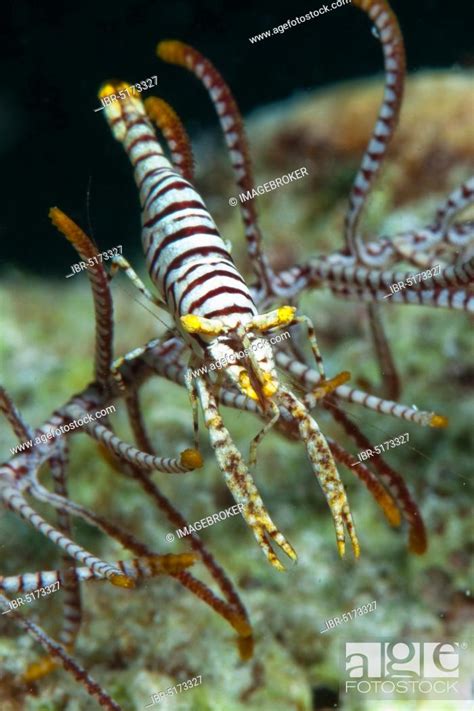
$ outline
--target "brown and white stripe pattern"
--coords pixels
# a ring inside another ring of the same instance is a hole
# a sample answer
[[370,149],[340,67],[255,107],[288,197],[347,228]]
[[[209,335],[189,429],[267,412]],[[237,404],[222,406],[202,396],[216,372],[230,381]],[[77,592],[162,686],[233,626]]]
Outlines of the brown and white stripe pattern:
[[369,303],[385,303],[389,301],[393,304],[404,304],[419,305],[463,311],[474,312],[474,294],[464,289],[456,289],[424,290],[414,291],[408,288],[393,294],[390,299],[386,298],[387,292],[372,288],[364,288],[331,286],[331,291],[339,297],[354,301]]
[[[160,58],[169,63],[184,67],[194,74],[202,83],[208,92],[217,114],[228,150],[236,182],[241,192],[251,191],[254,187],[254,181],[250,153],[241,114],[229,87],[221,75],[210,61],[194,48],[182,42],[173,40],[160,42],[157,48],[157,53]],[[256,208],[253,200],[245,203],[238,202],[242,214],[249,255],[252,266],[268,294],[275,290],[277,282],[262,248],[262,237],[258,223]]]
[[460,186],[455,189],[448,197],[446,201],[438,210],[436,216],[436,225],[443,236],[445,235],[451,223],[455,216],[474,201],[474,177],[471,177]]
[[[132,445],[123,441],[108,428],[97,422],[84,423],[84,430],[95,439],[103,444],[108,450],[132,464],[135,464],[145,471],[159,471],[169,473],[185,473],[196,467],[189,467],[182,463],[182,459],[154,456],[139,450]],[[71,410],[76,418],[84,417],[85,412],[77,406],[72,406]]]
[[[69,650],[73,649],[82,621],[82,606],[80,586],[75,567],[71,567],[71,560],[67,554],[63,554],[61,564],[63,575],[62,585],[63,595],[63,619],[60,640]],[[60,455],[50,458],[50,464],[54,490],[54,494],[64,498],[68,497],[67,474],[69,463],[67,440],[60,442]],[[60,507],[57,512],[58,529],[72,539],[72,530],[69,511]]]
[[[111,565],[120,570],[126,577],[136,580],[153,577],[157,575],[175,573],[188,567],[193,564],[195,557],[191,554],[166,555],[146,556],[124,560],[113,561]],[[26,593],[58,583],[60,584],[60,589],[64,590],[68,574],[71,570],[56,569],[58,570],[42,571],[34,573],[25,573],[20,575],[0,577],[0,590],[8,594]],[[91,566],[82,566],[73,569],[79,583],[104,580]]]
[[187,134],[178,116],[171,106],[162,99],[155,97],[150,97],[143,102],[148,115],[155,123],[163,135],[170,153],[172,164],[186,180],[192,181],[194,176],[194,163],[191,145]]
[[[405,282],[407,278],[415,276],[415,272],[380,271],[361,266],[345,266],[341,264],[332,264],[324,259],[315,259],[310,261],[310,279],[319,279],[331,286],[350,286],[350,288],[367,288],[374,291],[384,290],[386,296],[389,292],[390,286],[399,282]],[[433,274],[424,279],[416,280],[405,287],[411,291],[416,292],[431,291],[435,289],[464,287],[474,281],[474,259],[470,259],[460,266],[448,265],[440,270],[439,274]]]
[[[229,252],[201,198],[189,182],[176,171],[165,157],[141,102],[131,97],[105,108],[105,114],[117,139],[122,142],[133,166],[141,201],[143,230],[142,237],[149,274],[178,326],[180,316],[191,314],[208,318],[222,318],[231,327],[256,315],[257,311],[248,289],[234,264]],[[182,331],[184,337],[202,357],[207,342],[200,336]]]
[[33,436],[33,430],[25,423],[18,410],[3,386],[0,386],[0,410],[4,415],[11,426],[15,434],[21,441],[31,439]]
[[70,556],[84,565],[92,567],[95,572],[101,577],[112,578],[116,576],[122,577],[121,571],[95,556],[80,546],[76,544],[67,536],[52,526],[30,506],[22,495],[18,493],[17,489],[9,486],[3,486],[0,490],[0,498],[2,498],[5,506],[18,513],[20,517],[48,538]]
[[[292,268],[279,275],[285,283],[292,286],[292,295],[294,299],[303,289],[329,287],[336,296],[356,301],[364,301],[368,303],[381,303],[385,304],[402,303],[452,309],[470,312],[474,312],[474,296],[469,290],[473,283],[472,258],[455,265],[448,265],[441,269],[440,274],[418,281],[391,295],[390,286],[413,275],[414,271],[398,272],[386,270],[381,271],[347,263],[347,258],[331,261],[326,258],[312,258],[309,262]],[[439,259],[433,255],[422,267],[426,269],[433,268]],[[258,303],[262,293],[255,290],[254,299]]]
[[397,19],[386,0],[353,0],[352,4],[364,10],[373,22],[379,34],[384,56],[385,76],[385,85],[384,96],[375,127],[349,197],[349,206],[345,220],[345,234],[346,244],[352,254],[362,258],[356,240],[358,223],[366,200],[384,158],[397,124],[402,100],[405,71],[405,52],[402,36]]
[[[381,414],[393,416],[423,426],[441,426],[445,419],[432,412],[422,411],[393,401],[387,400],[347,385],[340,385],[334,391],[335,395],[349,402],[356,403]],[[283,351],[277,351],[275,357],[277,365],[303,385],[310,391],[317,387],[321,380],[319,373],[314,369],[296,360]],[[318,404],[315,397],[309,392],[304,395],[303,401],[311,410]]]
[[[91,286],[94,303],[96,328],[95,341],[95,379],[104,387],[109,379],[112,358],[113,316],[113,309],[106,271],[103,264],[99,262],[87,267],[88,276]],[[73,244],[81,259],[87,263],[89,258],[97,257],[98,251],[90,238],[66,215],[55,206],[49,213],[50,219],[60,232]]]

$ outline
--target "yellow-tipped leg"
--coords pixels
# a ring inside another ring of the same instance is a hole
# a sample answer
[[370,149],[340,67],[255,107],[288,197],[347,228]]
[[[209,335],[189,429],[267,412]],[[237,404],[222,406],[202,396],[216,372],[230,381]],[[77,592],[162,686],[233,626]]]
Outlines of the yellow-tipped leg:
[[346,501],[342,509],[342,516],[346,526],[348,532],[352,547],[355,559],[359,559],[361,550],[354,523],[352,517],[349,505]]
[[353,550],[354,556],[357,560],[360,556],[361,551],[359,542],[358,541],[354,542],[353,540]]

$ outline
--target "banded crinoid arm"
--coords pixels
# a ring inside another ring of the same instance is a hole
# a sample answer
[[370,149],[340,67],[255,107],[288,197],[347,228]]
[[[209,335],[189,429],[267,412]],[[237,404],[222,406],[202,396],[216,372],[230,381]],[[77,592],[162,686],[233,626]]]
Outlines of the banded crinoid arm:
[[[90,696],[96,699],[102,707],[111,711],[122,711],[122,709],[102,687],[89,675],[87,671],[76,662],[68,653],[64,646],[58,643],[52,638],[40,627],[26,618],[17,611],[13,610],[10,615],[18,625],[24,629],[29,635],[43,647],[50,657],[58,661],[68,673],[72,674],[76,680],[84,686]],[[0,594],[0,606],[9,609],[9,600],[4,596]]]
[[[187,449],[182,452],[179,459],[167,457],[155,456],[142,451],[123,441],[108,428],[98,422],[89,422],[84,424],[85,431],[92,437],[102,444],[110,451],[146,471],[157,471],[174,474],[184,474],[202,466],[202,460],[198,452],[193,449]],[[76,418],[83,418],[87,412],[77,406],[70,406],[70,412]]]
[[[447,418],[434,412],[420,410],[390,400],[386,400],[370,393],[345,385],[339,385],[334,391],[335,395],[346,401],[358,404],[380,414],[388,415],[414,423],[418,425],[439,428],[447,427],[448,422]],[[276,363],[281,368],[291,377],[295,379],[305,390],[304,402],[308,407],[312,408],[316,405],[317,401],[310,393],[322,382],[318,372],[304,363],[297,361],[281,350],[277,350],[275,354]]]
[[406,65],[404,43],[397,19],[387,0],[352,0],[352,4],[366,12],[376,27],[383,48],[385,73],[385,86],[383,99],[372,135],[350,193],[348,209],[345,220],[345,237],[346,245],[350,252],[364,264],[364,244],[357,239],[357,230],[363,208],[384,159],[397,125],[402,102]]
[[[293,299],[306,288],[329,287],[335,294],[349,298],[352,293],[357,301],[357,294],[368,294],[365,300],[379,303],[400,302],[470,311],[474,310],[474,304],[465,287],[474,284],[474,279],[471,259],[460,265],[447,265],[441,269],[439,274],[426,275],[425,279],[416,279],[416,273],[411,271],[385,271],[334,261],[326,257],[312,257],[306,264],[288,270],[281,275],[286,282],[294,284]],[[392,294],[389,286],[408,281],[406,288]]]
[[[412,291],[410,287],[390,295],[389,301],[393,304],[408,304],[451,309],[461,311],[474,312],[474,296],[472,292],[465,289],[436,289]],[[357,287],[331,286],[331,290],[337,296],[346,300],[370,303],[386,303],[388,298],[387,293],[377,289]]]
[[[37,499],[49,504],[58,510],[67,512],[82,519],[103,532],[120,543],[126,548],[138,555],[143,556],[151,556],[155,555],[154,551],[140,541],[132,534],[102,516],[91,511],[84,506],[71,501],[60,495],[50,492],[44,487],[37,483],[29,485],[29,492]],[[126,579],[119,581],[120,587],[133,587],[133,581]],[[95,566],[89,566],[99,575],[103,573]]]
[[381,376],[381,384],[378,389],[381,395],[390,400],[395,400],[399,398],[401,391],[401,383],[383,325],[380,307],[376,304],[369,304],[368,309],[369,322],[374,348],[380,368]]
[[[113,352],[113,307],[108,282],[107,274],[102,263],[93,262],[92,266],[87,265],[87,271],[92,290],[95,313],[96,332],[95,353],[95,378],[100,385],[105,386],[109,378]],[[86,262],[98,255],[98,250],[88,236],[64,213],[58,207],[52,207],[49,213],[50,219],[57,228],[75,248],[82,260]]]
[[[400,257],[419,266],[434,266],[441,252],[444,258],[451,257],[453,251],[457,254],[460,247],[468,248],[474,241],[474,222],[469,220],[454,222],[455,218],[468,207],[474,205],[474,177],[471,177],[452,191],[437,209],[433,224],[421,230],[394,236],[391,241],[392,246]],[[464,263],[465,259],[461,254],[460,261]]]
[[[78,635],[82,619],[82,608],[80,588],[75,566],[71,567],[71,559],[67,554],[63,554],[61,562],[63,574],[62,586],[63,590],[63,622],[58,641],[65,645],[67,649],[72,650]],[[69,464],[67,439],[60,443],[58,456],[53,457],[49,460],[54,493],[64,498],[68,498],[67,475]],[[72,539],[72,531],[69,511],[61,507],[57,513],[58,529]]]
[[435,227],[442,237],[448,241],[449,229],[456,216],[467,207],[474,203],[474,176],[472,176],[450,194],[444,204],[440,206],[436,214],[435,223]]
[[[137,582],[160,575],[172,575],[186,569],[194,564],[196,560],[196,555],[188,553],[168,554],[145,556],[124,560],[114,561],[112,565],[121,570],[124,575]],[[67,576],[68,570],[62,569],[43,571],[12,576],[0,576],[0,590],[6,594],[27,593],[58,583],[62,591],[67,583]],[[103,581],[102,577],[98,576],[92,567],[85,566],[72,569],[79,583],[91,581]]]
[[[190,530],[186,538],[194,552],[199,556],[223,595],[223,599],[214,594],[207,585],[186,571],[171,573],[179,582],[231,624],[238,634],[237,642],[242,660],[249,659],[253,653],[253,642],[252,629],[245,608],[228,576],[207,549],[197,533]],[[189,529],[189,524],[179,511],[161,492],[148,473],[124,461],[116,456],[107,455],[108,460],[116,470],[128,477],[136,480],[158,508],[162,511],[175,529]],[[138,393],[129,399],[128,415],[138,444],[153,454],[153,449],[145,429],[138,402]],[[127,390],[131,389],[127,382]]]
[[[349,292],[353,290],[369,292],[373,295],[372,300],[377,301],[384,300],[401,295],[400,300],[406,303],[419,304],[470,311],[474,310],[474,304],[467,291],[474,283],[474,262],[472,258],[462,264],[445,266],[437,273],[430,270],[425,272],[425,278],[416,278],[418,274],[411,272],[397,272],[369,270],[364,267],[348,268],[335,268],[328,271],[316,263],[312,263],[313,272],[312,277],[326,272],[325,281],[329,287],[337,289],[341,287]],[[389,287],[400,282],[405,285],[403,289],[392,294]],[[384,295],[379,296],[385,290]]]
[[436,212],[433,223],[424,227],[411,230],[389,237],[382,237],[378,240],[365,243],[365,264],[380,269],[389,267],[401,260],[411,262],[414,266],[423,267],[435,266],[439,261],[440,250],[446,251],[445,258],[453,256],[449,253],[460,247],[466,247],[474,241],[474,223],[469,220],[454,222],[455,218],[466,208],[474,204],[474,178],[472,177],[455,188],[445,200],[441,203]]
[[[161,41],[157,47],[157,53],[160,58],[169,63],[184,67],[194,74],[204,85],[216,110],[226,143],[237,184],[241,192],[251,192],[255,186],[249,149],[241,114],[228,86],[213,64],[198,51],[182,42],[174,40]],[[244,224],[249,256],[252,266],[261,282],[266,296],[279,293],[277,282],[263,251],[262,237],[258,223],[257,212],[252,200],[244,203],[239,202]]]
[[[104,579],[97,575],[91,567],[80,567],[71,569],[46,571],[34,573],[26,573],[16,576],[0,577],[0,590],[10,595],[18,593],[30,593],[55,584],[67,595],[71,573],[77,585],[89,581],[99,581]],[[192,565],[195,561],[196,557],[192,554],[185,553],[176,555],[171,554],[147,556],[123,561],[116,561],[112,565],[121,570],[125,576],[136,583],[162,574],[175,575]],[[50,673],[60,664],[60,660],[51,655],[29,665],[23,676],[26,682],[37,681]],[[75,636],[69,634],[60,640],[70,654],[74,646]],[[67,628],[61,632],[68,632]]]
[[[428,268],[437,266],[442,261],[452,263],[454,257],[458,252],[460,247],[468,247],[474,240],[474,223],[467,221],[453,224],[448,230],[445,236],[441,234],[440,230],[432,226],[393,236],[390,242],[394,259],[402,260],[410,263],[419,268]],[[464,261],[462,255],[460,261]]]
[[181,175],[187,180],[191,182],[194,176],[194,164],[192,150],[190,142],[184,127],[176,113],[169,104],[160,98],[154,97],[149,97],[144,102],[145,110],[148,115],[155,123],[164,136],[170,152],[173,166],[180,171]]
[[[347,286],[356,285],[355,278],[358,269],[359,280],[367,279],[371,273],[375,281],[381,277],[385,283],[388,275],[395,274],[391,268],[403,261],[410,262],[413,266],[426,269],[437,265],[445,261],[444,267],[451,265],[461,266],[467,259],[459,251],[461,247],[467,252],[474,241],[474,223],[471,219],[450,224],[444,235],[439,226],[431,225],[397,234],[391,237],[384,236],[366,243],[364,247],[365,251],[364,263],[368,269],[358,264],[356,258],[339,252],[327,256],[313,257],[309,261],[279,272],[277,277],[285,286],[287,295],[294,300],[304,289],[324,286],[328,280],[342,278]],[[256,304],[260,304],[265,298],[259,284],[250,288]],[[404,279],[411,275],[411,272],[394,272]],[[462,186],[456,189],[455,193],[462,192]],[[473,198],[469,198],[469,205],[473,205]],[[443,210],[444,203],[438,210]]]
[[59,530],[50,524],[31,507],[15,486],[2,485],[1,480],[3,466],[0,470],[0,499],[4,506],[15,512],[24,520],[62,549],[67,554],[82,564],[92,567],[99,576],[107,578],[112,583],[120,587],[131,587],[131,581],[124,577],[120,570],[103,561],[80,546]]
[[[111,583],[121,587],[128,587],[130,582],[122,573],[77,544],[61,530],[50,524],[29,505],[24,496],[24,491],[37,487],[37,471],[43,463],[53,456],[59,457],[58,450],[58,444],[52,440],[44,444],[38,445],[26,454],[15,455],[10,461],[0,465],[0,503],[15,512],[28,523],[62,549],[68,556],[85,565],[90,565],[100,575],[107,578]],[[55,421],[62,418],[55,412],[51,420]],[[49,422],[45,429],[49,430]],[[58,495],[47,493],[52,496]]]
[[0,386],[0,410],[4,415],[9,423],[15,434],[20,441],[30,440],[34,437],[34,433],[32,429],[23,419],[4,387]]
[[[219,597],[203,582],[186,570],[172,572],[168,573],[177,579],[179,583],[211,608],[231,625],[238,635],[237,642],[242,659],[249,659],[253,653],[253,641],[252,630],[246,610],[228,576],[209,551],[196,533],[190,531],[186,538],[192,548],[202,561],[223,594],[224,599]],[[111,462],[114,467],[124,475],[137,481],[146,493],[160,510],[164,513],[172,525],[177,529],[189,529],[189,523],[176,508],[161,492],[155,483],[151,480],[150,475],[134,466],[115,458]]]

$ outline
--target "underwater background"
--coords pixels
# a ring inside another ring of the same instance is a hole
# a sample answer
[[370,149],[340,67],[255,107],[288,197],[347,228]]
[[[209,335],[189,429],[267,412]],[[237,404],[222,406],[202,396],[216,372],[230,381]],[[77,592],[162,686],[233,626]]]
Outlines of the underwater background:
[[[245,119],[257,184],[305,165],[308,177],[257,199],[266,248],[274,267],[282,268],[340,247],[347,195],[376,118],[383,82],[381,49],[361,10],[346,6],[253,44],[248,39],[318,7],[323,3],[136,2],[32,3],[14,1],[5,7],[1,28],[0,144],[3,203],[0,219],[0,377],[28,422],[36,426],[92,378],[94,321],[87,275],[64,279],[79,258],[48,221],[48,209],[56,204],[93,236],[100,250],[118,245],[149,286],[140,243],[140,209],[131,167],[98,109],[98,87],[112,76],[132,82],[158,75],[158,86],[150,92],[166,99],[182,118],[195,148],[196,184],[243,274],[250,277],[240,217],[228,200],[237,194],[216,117],[204,89],[187,73],[156,59],[156,42],[173,37],[190,43],[210,58],[230,86]],[[229,519],[202,531],[203,540],[233,580],[247,608],[256,635],[255,657],[247,663],[240,661],[231,630],[216,614],[166,576],[154,578],[131,592],[100,583],[83,586],[84,620],[75,655],[125,709],[144,709],[153,694],[201,673],[202,685],[161,702],[160,708],[199,711],[308,711],[324,709],[468,711],[471,701],[375,701],[342,694],[344,643],[399,640],[460,642],[472,651],[472,425],[474,418],[473,318],[464,313],[406,305],[383,307],[389,339],[403,384],[401,402],[448,416],[448,429],[426,429],[349,405],[346,410],[374,444],[409,431],[410,444],[393,450],[386,459],[402,473],[425,519],[430,544],[426,554],[419,557],[408,552],[405,529],[391,528],[358,480],[341,467],[362,547],[361,559],[338,559],[331,517],[302,447],[270,432],[260,447],[256,479],[270,514],[298,552],[298,563],[281,574],[270,567],[240,516]],[[409,73],[399,128],[364,215],[364,229],[373,234],[393,234],[413,225],[427,224],[444,197],[470,174],[474,165],[473,3],[393,1],[405,39]],[[180,541],[165,542],[171,527],[134,483],[118,476],[87,437],[72,439],[71,498],[117,521],[163,554],[186,550]],[[305,294],[299,309],[313,319],[328,374],[350,370],[352,385],[376,390],[380,378],[361,304],[341,301],[324,289]],[[28,687],[20,675],[42,652],[4,616],[0,620],[0,711],[76,711],[97,706],[62,669]],[[156,449],[172,454],[192,445],[192,419],[186,391],[156,377],[142,389],[143,408]],[[154,480],[191,522],[233,505],[204,432],[200,432],[205,468],[178,479],[155,473]],[[0,510],[0,576],[52,568],[60,561],[56,548],[10,512]],[[113,284],[117,356],[166,332],[165,326],[136,302],[133,287],[121,276]],[[122,557],[120,545],[78,520],[74,534],[81,544],[109,561]],[[245,453],[260,424],[248,413],[225,410],[224,418],[240,450]],[[54,635],[60,624],[60,595],[36,603],[30,615]],[[321,634],[327,620],[375,600],[377,610]],[[322,432],[349,446],[349,441],[323,410],[315,412]],[[0,460],[7,459],[15,441],[4,421],[0,422]],[[119,405],[113,419],[123,439],[131,440],[124,411]]]

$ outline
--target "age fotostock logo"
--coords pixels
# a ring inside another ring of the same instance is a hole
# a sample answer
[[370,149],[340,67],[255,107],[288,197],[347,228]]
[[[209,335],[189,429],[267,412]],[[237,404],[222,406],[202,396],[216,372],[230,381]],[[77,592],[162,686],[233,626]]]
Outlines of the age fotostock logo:
[[465,650],[468,645],[453,642],[345,642],[345,670],[344,689],[345,693],[356,693],[367,698],[385,699],[390,698],[456,699],[469,698],[469,685],[466,677],[463,682],[461,675],[463,656],[467,657]]

